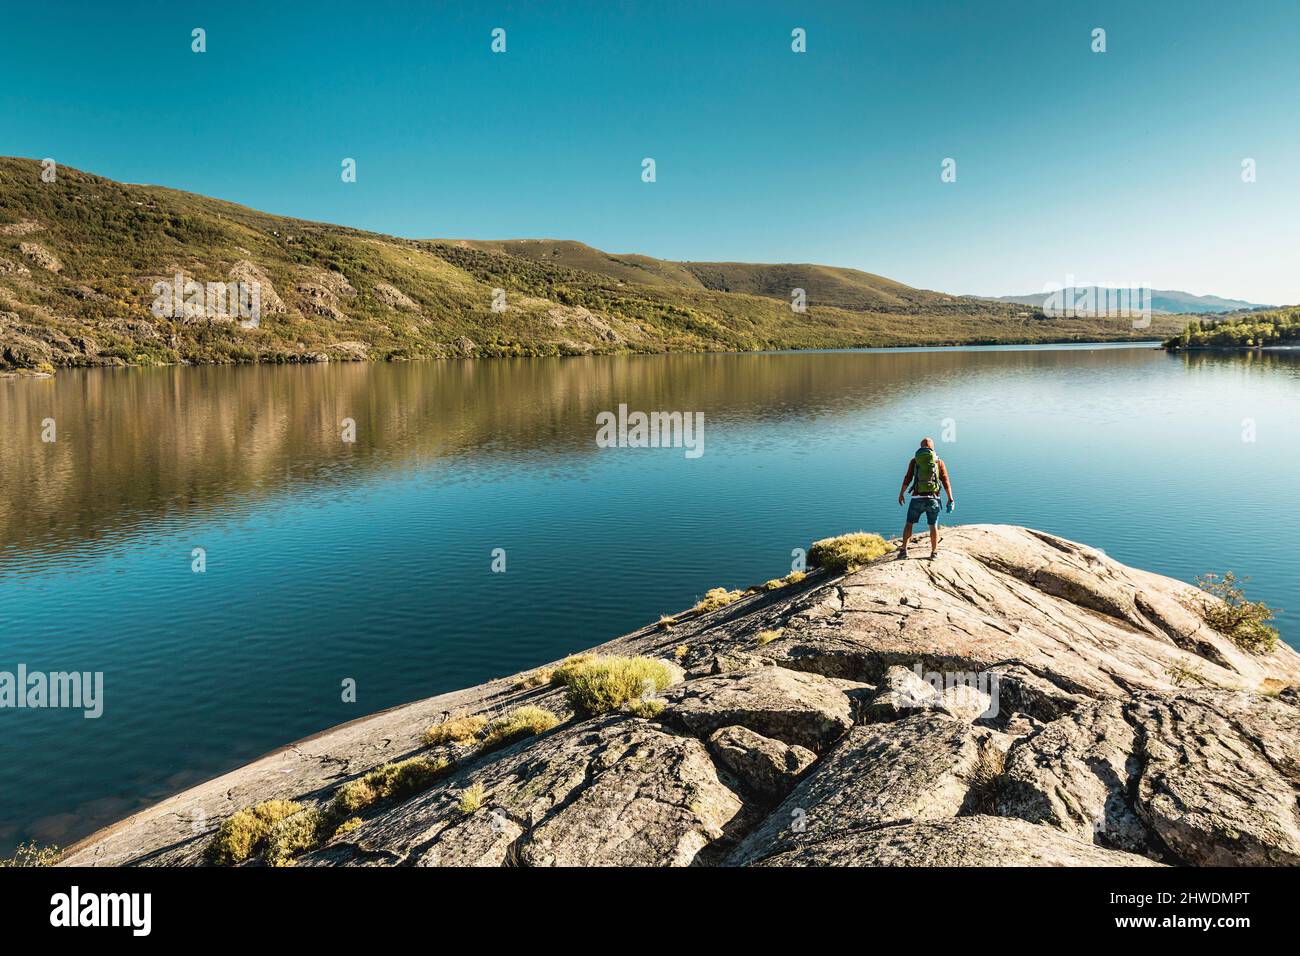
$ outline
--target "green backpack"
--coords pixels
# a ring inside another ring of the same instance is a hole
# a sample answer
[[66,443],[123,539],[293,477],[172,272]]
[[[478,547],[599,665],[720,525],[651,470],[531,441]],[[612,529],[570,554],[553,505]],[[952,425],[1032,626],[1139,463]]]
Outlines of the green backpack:
[[941,488],[938,466],[938,459],[933,449],[921,448],[916,453],[914,460],[914,481],[912,491],[914,495],[927,496],[931,495],[938,496]]

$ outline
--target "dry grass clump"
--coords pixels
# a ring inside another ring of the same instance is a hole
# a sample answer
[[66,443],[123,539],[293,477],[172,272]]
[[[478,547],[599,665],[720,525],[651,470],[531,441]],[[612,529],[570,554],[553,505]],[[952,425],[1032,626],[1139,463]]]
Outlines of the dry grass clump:
[[44,867],[54,865],[63,852],[56,846],[40,847],[34,842],[19,844],[13,856],[6,859],[0,859],[0,868],[35,867]]
[[796,584],[802,581],[806,578],[806,573],[802,571],[793,571],[784,577],[769,580],[762,585],[759,590],[770,592],[792,584]]
[[518,708],[488,724],[483,743],[484,749],[500,746],[522,738],[544,732],[558,725],[560,719],[552,712],[536,706],[527,705]]
[[595,716],[615,710],[634,700],[651,696],[672,684],[675,678],[674,672],[665,662],[645,657],[600,656],[591,658],[569,672],[566,681],[571,705],[580,712]]
[[570,675],[588,661],[593,659],[596,655],[589,653],[582,653],[567,657],[559,664],[550,669],[550,685],[555,686],[566,686]]
[[718,587],[707,591],[703,599],[693,606],[692,610],[702,614],[712,612],[728,605],[743,597],[743,592],[739,590],[728,591],[726,588]]
[[758,633],[756,640],[760,646],[768,644],[783,636],[784,628],[769,630],[763,630]]
[[293,857],[302,852],[315,848],[328,836],[328,824],[324,814],[315,809],[305,809],[281,819],[272,825],[266,836],[262,854],[263,862],[269,866],[292,866]]
[[485,790],[482,784],[476,783],[462,790],[457,808],[460,813],[467,816],[471,815],[481,809],[485,802]]
[[217,865],[232,865],[244,862],[262,849],[272,828],[286,818],[299,814],[307,809],[303,804],[285,800],[270,800],[237,811],[222,823],[206,849],[207,862]]
[[662,630],[670,630],[678,621],[676,617],[671,615],[661,615],[657,623],[657,627]]
[[425,745],[432,746],[447,744],[463,744],[474,740],[487,725],[488,719],[481,715],[470,715],[451,719],[430,727],[426,731],[423,738]]
[[833,574],[849,573],[895,549],[878,534],[857,532],[819,540],[813,543],[808,552],[808,562],[810,566],[824,569]]
[[973,813],[993,813],[997,802],[1005,769],[1006,753],[993,746],[984,745],[979,748],[976,762],[971,772],[970,784],[963,811]]
[[631,715],[647,719],[652,719],[660,715],[666,707],[666,702],[661,699],[653,698],[639,698],[624,705],[623,710]]
[[1209,625],[1226,636],[1241,649],[1254,654],[1267,654],[1274,650],[1279,638],[1278,631],[1268,623],[1276,617],[1276,611],[1263,603],[1246,600],[1242,589],[1233,572],[1229,572],[1222,576],[1209,574],[1197,579],[1197,584],[1206,594],[1201,601],[1201,613]]
[[337,836],[349,833],[355,830],[361,826],[363,822],[360,817],[351,817],[339,825],[331,836]]
[[445,758],[417,757],[394,763],[387,763],[373,769],[361,777],[344,784],[336,793],[329,812],[336,818],[349,817],[381,800],[400,799],[427,788],[452,765]]
[[1165,670],[1165,676],[1177,687],[1206,686],[1210,683],[1197,665],[1189,667],[1181,663],[1174,663]]
[[525,673],[514,683],[514,690],[525,690],[549,685],[552,681],[553,668],[545,667]]
[[673,652],[675,660],[681,662],[689,654],[689,647],[685,644],[681,644],[676,647]]

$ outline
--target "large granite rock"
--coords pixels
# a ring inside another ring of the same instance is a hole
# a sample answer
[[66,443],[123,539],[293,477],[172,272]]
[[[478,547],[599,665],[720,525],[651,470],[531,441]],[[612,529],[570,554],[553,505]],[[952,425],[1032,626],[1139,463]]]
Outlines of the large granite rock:
[[743,865],[800,845],[825,840],[835,834],[898,822],[943,819],[955,816],[966,801],[980,750],[974,730],[968,723],[937,713],[925,713],[892,724],[855,727],[846,740],[812,770],[804,781],[739,845],[730,862]]
[[[501,865],[507,862],[525,865],[690,865],[700,852],[723,837],[726,826],[742,807],[740,799],[720,782],[704,745],[694,738],[679,736],[647,721],[620,715],[589,720],[521,743],[469,765],[427,791],[375,817],[322,850],[303,857],[302,863],[368,863],[381,858],[396,865]],[[468,814],[460,806],[461,795],[471,787],[482,788],[482,806]]]
[[1127,867],[1158,865],[1140,856],[1104,849],[1054,830],[1013,819],[978,815],[928,823],[893,825],[876,829],[852,831],[763,859],[761,866],[924,866],[929,867],[1050,866]]
[[[1120,565],[1091,548],[1027,529],[994,525],[946,529],[939,562],[881,560],[840,578],[818,572],[781,589],[751,593],[712,615],[685,613],[600,646],[600,652],[681,660],[687,678],[636,711],[580,720],[568,712],[564,691],[512,677],[392,709],[323,732],[148,808],[70,849],[67,864],[196,864],[216,827],[236,809],[276,797],[324,807],[341,783],[384,763],[426,753],[421,733],[450,714],[493,716],[523,703],[544,706],[564,718],[559,728],[490,753],[463,746],[450,773],[422,792],[364,810],[360,824],[297,860],[299,865],[1150,865],[1154,863],[1268,865],[1300,863],[1300,689],[1300,656],[1286,646],[1261,656],[1245,653],[1205,622],[1200,593],[1186,584]],[[944,690],[954,683],[976,684],[981,693],[958,700]]]
[[697,679],[673,687],[664,695],[668,703],[667,718],[681,723],[692,733],[704,737],[723,726],[740,725],[771,738],[819,752],[843,735],[853,724],[850,701],[839,685],[816,674],[799,673],[780,667],[767,666],[739,673]]
[[1137,696],[1125,709],[1137,735],[1137,751],[1142,763],[1135,799],[1137,813],[1178,862],[1195,865],[1300,865],[1300,711],[1293,702],[1218,691],[1193,691],[1172,697],[1150,694]]
[[1149,836],[1127,798],[1141,770],[1135,751],[1136,733],[1125,718],[1123,702],[1115,698],[1082,706],[1068,716],[1060,718],[1011,748],[995,802],[998,813],[1052,826],[1084,840],[1133,852],[1145,853],[1151,850]]
[[1141,853],[1170,862],[1197,865],[1300,865],[1300,710],[1288,699],[1219,690],[1199,690],[1172,694],[1142,693],[1125,700],[1102,700],[1079,709],[1012,747],[996,802],[999,813],[1049,825],[1098,844]]
[[717,761],[741,781],[743,787],[760,799],[775,800],[786,795],[804,771],[816,761],[817,755],[806,748],[771,739],[742,726],[727,726],[713,733],[708,740],[709,749]]

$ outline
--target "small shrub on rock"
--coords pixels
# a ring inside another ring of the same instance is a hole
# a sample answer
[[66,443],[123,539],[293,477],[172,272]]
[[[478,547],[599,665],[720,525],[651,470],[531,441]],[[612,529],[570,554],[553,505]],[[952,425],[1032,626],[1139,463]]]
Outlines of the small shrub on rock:
[[589,659],[569,673],[567,682],[570,704],[578,711],[594,716],[610,712],[638,699],[663,690],[675,681],[675,673],[665,662],[644,657],[599,656]]
[[499,746],[546,731],[558,725],[560,719],[552,712],[536,706],[528,705],[516,709],[488,724],[483,745],[485,749]]
[[667,706],[664,700],[656,698],[639,698],[624,705],[624,711],[632,715],[646,719],[652,719],[660,715]]
[[364,775],[343,785],[336,794],[331,805],[331,814],[337,818],[347,818],[381,800],[401,799],[429,786],[450,766],[450,762],[442,758],[418,757],[399,762],[385,764],[375,768]]
[[1278,631],[1268,623],[1275,618],[1277,612],[1263,603],[1245,600],[1243,589],[1233,573],[1229,572],[1222,576],[1209,574],[1197,579],[1197,584],[1206,593],[1201,602],[1202,615],[1210,626],[1226,636],[1241,649],[1254,654],[1267,654],[1275,649],[1279,636]]
[[0,868],[35,867],[43,867],[55,865],[62,852],[57,846],[41,847],[33,842],[19,845],[12,857],[5,859],[0,859]]
[[223,822],[207,848],[208,861],[217,865],[232,865],[244,862],[261,850],[272,827],[284,819],[306,810],[303,804],[285,800],[270,800],[237,811]]
[[701,614],[712,612],[735,602],[743,596],[743,592],[739,590],[729,591],[725,588],[719,587],[708,590],[703,599],[693,606],[692,610]]
[[471,815],[481,809],[485,801],[485,791],[483,785],[476,783],[461,792],[461,796],[456,809],[465,816]]
[[595,655],[588,653],[584,653],[565,658],[561,663],[550,669],[550,683],[554,686],[567,686],[569,675],[579,668],[586,662],[592,659]]
[[261,857],[268,866],[290,866],[295,855],[317,847],[327,835],[324,815],[315,809],[305,809],[277,821],[268,831]]
[[879,535],[862,532],[857,532],[820,540],[813,543],[808,552],[808,562],[810,566],[824,569],[832,574],[849,573],[895,549]]
[[438,725],[431,726],[424,734],[424,743],[429,746],[444,744],[463,744],[472,741],[487,725],[488,719],[480,714],[450,719]]

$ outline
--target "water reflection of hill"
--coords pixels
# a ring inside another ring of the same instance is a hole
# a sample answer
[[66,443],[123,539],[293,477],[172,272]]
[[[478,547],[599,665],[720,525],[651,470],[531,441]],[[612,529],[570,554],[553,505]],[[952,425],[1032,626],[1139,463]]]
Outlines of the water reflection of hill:
[[[387,470],[465,456],[501,462],[544,455],[553,466],[594,451],[595,415],[624,402],[632,409],[702,411],[717,422],[790,422],[892,402],[903,392],[950,387],[972,374],[1013,376],[1020,370],[1060,367],[1075,373],[1152,360],[1149,352],[1134,350],[948,350],[573,358],[273,367],[262,366],[66,371],[49,381],[0,382],[0,565],[5,551],[73,547],[136,527],[222,507],[239,498],[279,494],[297,482],[349,482]],[[1296,364],[1288,357],[1269,354],[1243,357],[1191,354],[1172,359],[1194,364],[1224,361]],[[53,417],[57,425],[57,442],[41,443],[42,420]],[[356,443],[341,441],[340,422],[347,417],[356,420]]]

